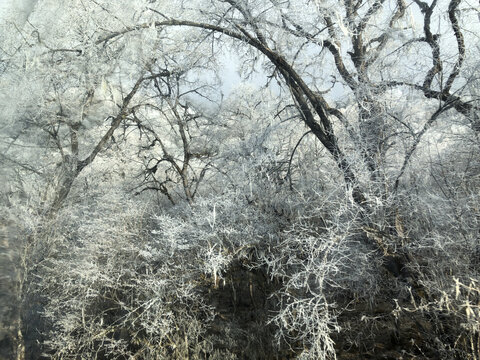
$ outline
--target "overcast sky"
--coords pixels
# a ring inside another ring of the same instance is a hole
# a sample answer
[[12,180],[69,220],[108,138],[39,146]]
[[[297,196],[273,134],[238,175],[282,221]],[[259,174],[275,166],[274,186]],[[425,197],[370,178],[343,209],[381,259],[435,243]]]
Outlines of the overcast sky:
[[37,0],[0,0],[0,21],[12,21],[18,24],[23,24],[32,10]]

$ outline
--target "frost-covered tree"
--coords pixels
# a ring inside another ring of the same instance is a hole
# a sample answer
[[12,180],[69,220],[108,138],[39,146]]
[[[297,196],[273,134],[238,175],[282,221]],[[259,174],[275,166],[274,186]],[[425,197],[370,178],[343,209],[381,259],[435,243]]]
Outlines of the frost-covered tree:
[[[16,292],[28,311],[19,319],[18,356],[33,350],[22,349],[22,336],[39,330],[24,324],[32,312],[43,315],[43,348],[52,358],[229,358],[293,357],[319,359],[375,356],[449,358],[478,358],[478,297],[478,134],[479,130],[478,75],[478,9],[462,0],[283,1],[263,0],[128,1],[76,0],[67,3],[38,0],[25,21],[4,21],[9,34],[1,40],[1,161],[5,220],[27,240],[21,244],[22,273]],[[241,83],[228,94],[221,94],[225,59],[235,59]]]

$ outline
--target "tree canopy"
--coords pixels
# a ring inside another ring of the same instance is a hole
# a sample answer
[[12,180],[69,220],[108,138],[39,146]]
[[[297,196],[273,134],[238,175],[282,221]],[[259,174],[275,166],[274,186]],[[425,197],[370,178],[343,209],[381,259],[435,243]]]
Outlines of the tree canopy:
[[66,2],[39,0],[17,4],[23,16],[3,16],[4,37],[0,41],[1,134],[0,153],[3,236],[0,265],[6,281],[4,302],[11,302],[0,320],[14,325],[2,328],[6,357],[27,358],[249,359],[290,358],[306,359],[399,358],[477,359],[479,355],[479,298],[478,271],[480,102],[479,97],[479,7],[467,0],[189,0],[73,0]]

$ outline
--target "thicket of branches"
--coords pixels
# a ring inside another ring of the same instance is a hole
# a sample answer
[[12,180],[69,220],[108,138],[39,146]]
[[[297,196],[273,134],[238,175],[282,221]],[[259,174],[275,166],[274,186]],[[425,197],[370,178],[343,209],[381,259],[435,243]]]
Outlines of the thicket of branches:
[[[73,0],[66,3],[38,0],[26,20],[5,16],[0,44],[1,132],[0,150],[2,218],[0,253],[1,289],[0,357],[19,359],[350,359],[355,358],[480,359],[480,311],[479,246],[480,212],[479,23],[478,6],[465,0],[355,0],[333,1],[215,0],[175,1],[149,0]],[[226,72],[231,61],[238,71],[236,84]]]

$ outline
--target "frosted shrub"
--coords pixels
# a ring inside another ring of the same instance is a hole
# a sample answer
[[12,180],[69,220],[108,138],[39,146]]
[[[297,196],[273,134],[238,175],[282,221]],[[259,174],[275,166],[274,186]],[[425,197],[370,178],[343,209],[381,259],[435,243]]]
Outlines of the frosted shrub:
[[39,294],[45,300],[43,315],[52,325],[45,344],[51,358],[103,358],[136,357],[145,359],[190,357],[201,358],[208,352],[213,351],[207,332],[215,314],[215,309],[206,298],[207,289],[217,289],[233,261],[249,256],[249,249],[275,230],[275,222],[229,193],[222,196],[201,199],[193,205],[181,204],[154,215],[137,201],[111,198],[97,202],[97,210],[78,205],[74,208],[66,208],[59,214],[62,218],[43,240],[50,248],[40,266]]
[[[342,330],[337,318],[346,306],[345,299],[362,298],[366,301],[373,299],[378,291],[377,277],[375,273],[380,265],[375,259],[373,251],[360,241],[358,236],[359,224],[355,207],[339,198],[334,202],[323,202],[318,198],[317,207],[297,219],[290,229],[284,233],[282,242],[270,253],[263,258],[263,264],[270,269],[271,276],[282,280],[283,288],[276,294],[280,304],[279,311],[271,320],[279,328],[276,339],[280,343],[285,341],[295,348],[306,349],[299,355],[300,359],[331,359],[337,357],[332,334]],[[335,204],[336,210],[329,208]]]
[[202,271],[216,283],[215,279],[219,280],[233,260],[248,256],[250,248],[256,246],[277,233],[278,219],[249,204],[246,199],[233,192],[227,192],[223,195],[201,198],[191,206],[181,204],[172,208],[160,215],[154,217],[156,227],[154,231],[154,243],[161,241],[165,242],[165,248],[170,249],[174,246],[184,250],[186,254],[195,254],[194,257],[199,264],[197,270]]
[[138,210],[138,205],[131,202],[121,206],[110,207],[104,204],[96,213],[83,214],[81,223],[74,223],[75,217],[61,229],[57,229],[57,234],[64,237],[56,243],[56,250],[42,263],[41,295],[48,297],[43,315],[54,325],[46,343],[52,358],[114,358],[137,357],[147,359],[184,356],[201,340],[201,336],[212,317],[212,309],[205,305],[195,288],[194,281],[198,274],[184,266],[189,256],[178,256],[182,251],[181,246],[174,249],[161,248],[162,242],[152,242],[148,233],[147,214]]

